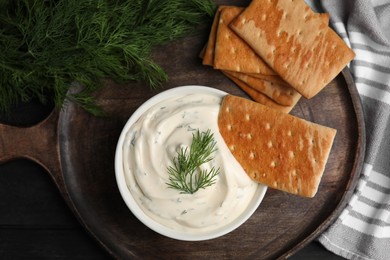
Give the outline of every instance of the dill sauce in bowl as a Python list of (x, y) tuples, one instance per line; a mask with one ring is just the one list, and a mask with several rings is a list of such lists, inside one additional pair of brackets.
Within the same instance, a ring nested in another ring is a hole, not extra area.
[[(230, 152), (219, 132), (217, 120), (221, 102), (225, 92), (212, 88), (200, 86), (185, 86), (171, 89), (154, 96), (137, 109), (129, 119), (123, 129), (118, 141), (115, 158), (115, 169), (117, 183), (122, 197), (130, 210), (140, 221), (153, 230), (163, 235), (174, 239), (192, 241), (212, 239), (228, 233), (240, 226), (252, 215), (262, 201), (266, 191), (266, 186), (254, 182), (250, 179)], [(193, 134), (197, 130), (204, 132), (209, 130), (213, 134), (216, 150), (213, 154), (213, 159), (201, 165), (202, 169), (208, 170), (213, 167), (219, 169), (219, 173), (215, 178), (215, 183), (192, 194), (185, 194), (168, 186), (169, 176), (167, 168), (173, 165), (174, 158), (181, 149), (191, 146)]]

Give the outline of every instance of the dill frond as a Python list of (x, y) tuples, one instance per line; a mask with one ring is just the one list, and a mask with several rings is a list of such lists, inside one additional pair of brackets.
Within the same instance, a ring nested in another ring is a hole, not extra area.
[(173, 160), (173, 166), (168, 166), (169, 182), (167, 184), (169, 188), (177, 189), (181, 193), (192, 194), (201, 189), (203, 189), (216, 183), (215, 177), (219, 174), (219, 168), (212, 167), (209, 171), (200, 169), (201, 165), (210, 161), (213, 160), (212, 154), (216, 151), (214, 137), (210, 130), (201, 133), (198, 129), (193, 135), (192, 143), (189, 150), (186, 148), (181, 148), (177, 155)]
[[(183, 36), (213, 15), (216, 6), (211, 0), (113, 0), (23, 0), (18, 1), (8, 0), (0, 3), (0, 113), (7, 113), (11, 107), (21, 101), (27, 101), (35, 97), (44, 102), (46, 93), (53, 93), (54, 104), (60, 108), (65, 101), (70, 99), (94, 114), (99, 113), (91, 94), (103, 85), (103, 79), (110, 78), (118, 82), (143, 81), (153, 88), (159, 86), (169, 78), (162, 68), (152, 60), (151, 51), (154, 46), (163, 44)], [(79, 95), (69, 95), (68, 90), (74, 82), (82, 84), (86, 90)]]

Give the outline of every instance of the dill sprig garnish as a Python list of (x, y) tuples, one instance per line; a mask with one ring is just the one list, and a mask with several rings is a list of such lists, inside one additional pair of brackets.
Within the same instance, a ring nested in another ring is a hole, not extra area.
[(219, 169), (213, 167), (209, 170), (199, 168), (203, 164), (213, 160), (212, 154), (216, 151), (214, 137), (212, 133), (208, 129), (205, 133), (198, 130), (193, 134), (192, 142), (189, 150), (186, 148), (181, 148), (177, 155), (173, 160), (173, 166), (168, 166), (169, 182), (167, 183), (168, 187), (179, 190), (184, 194), (192, 194), (202, 188), (205, 188), (216, 183), (215, 177), (219, 174)]
[[(62, 107), (64, 100), (72, 100), (93, 114), (100, 113), (92, 96), (93, 92), (102, 86), (104, 80), (109, 78), (121, 83), (133, 80), (145, 82), (153, 88), (159, 86), (168, 79), (163, 69), (152, 60), (151, 53), (152, 47), (166, 43), (185, 35), (213, 15), (216, 5), (210, 0), (59, 0), (10, 0), (0, 1), (0, 113), (9, 112), (11, 107), (21, 101), (27, 101), (36, 96), (43, 103), (50, 92), (57, 107)], [(80, 93), (68, 93), (70, 86), (75, 82), (83, 87)]]

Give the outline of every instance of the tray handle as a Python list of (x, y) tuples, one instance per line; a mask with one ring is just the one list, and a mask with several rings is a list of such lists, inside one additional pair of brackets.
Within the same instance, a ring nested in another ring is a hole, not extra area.
[(33, 161), (39, 164), (47, 171), (61, 191), (64, 191), (64, 183), (61, 174), (61, 166), (59, 154), (59, 146), (57, 130), (58, 125), (59, 111), (53, 110), (51, 114), (44, 120), (37, 124), (30, 127), (18, 127), (2, 124), (0, 124), (0, 164), (14, 159), (25, 158)]

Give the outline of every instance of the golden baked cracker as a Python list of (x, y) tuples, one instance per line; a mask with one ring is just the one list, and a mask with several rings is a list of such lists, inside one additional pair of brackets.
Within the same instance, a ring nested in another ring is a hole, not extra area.
[[(283, 80), (279, 75), (267, 75), (256, 73), (247, 73), (232, 71), (232, 73), (240, 73), (245, 74), (249, 76), (265, 80), (278, 84), (282, 84), (287, 85), (289, 84)], [(321, 17), (322, 21), (327, 24), (329, 23), (329, 14), (327, 13), (318, 13), (319, 17)], [(214, 42), (215, 41), (215, 37), (213, 37)], [(215, 46), (215, 45), (216, 44), (212, 45)]]
[(248, 45), (229, 28), (229, 24), (244, 8), (230, 6), (222, 9), (220, 15), (219, 23), (216, 36), (214, 59), (214, 68), (223, 70), (236, 71), (248, 73), (257, 73), (267, 75), (274, 75), (276, 74)]
[(288, 85), (280, 76), (276, 75), (266, 75), (254, 73), (245, 73), (245, 74), (250, 76), (253, 77), (265, 80), (276, 83), (280, 84), (284, 84)]
[(226, 95), (222, 102), (218, 118), (219, 131), (231, 152), (249, 176), (254, 180), (273, 188), (308, 197), (313, 197), (316, 193), (325, 168), (336, 133), (335, 129), (316, 124), (285, 113), (283, 113), (247, 99), (230, 95)]
[(317, 15), (307, 6), (303, 0), (294, 0), (266, 1), (254, 0), (229, 26), (254, 49), (256, 53), (286, 81), (306, 98), (311, 98), (327, 85), (354, 57), (354, 53), (332, 29), (324, 22), (326, 15)]
[(221, 11), (225, 6), (221, 5), (223, 6), (219, 6), (215, 14), (213, 22), (211, 28), (208, 41), (205, 48), (201, 53), (200, 56), (203, 57), (203, 65), (206, 65), (213, 66), (214, 60), (214, 52), (215, 46), (216, 34), (217, 30)]
[(226, 76), (230, 78), (233, 82), (247, 94), (255, 101), (259, 103), (285, 113), (288, 113), (293, 109), (294, 105), (292, 106), (284, 106), (277, 103), (261, 92), (254, 89), (253, 88), (237, 78), (230, 74), (225, 71), (223, 71)]
[(296, 90), (286, 84), (282, 84), (278, 83), (251, 76), (251, 75), (235, 72), (226, 72), (239, 79), (256, 90), (261, 92), (273, 100), (277, 103), (284, 106), (294, 106), (299, 100), (301, 96)]

